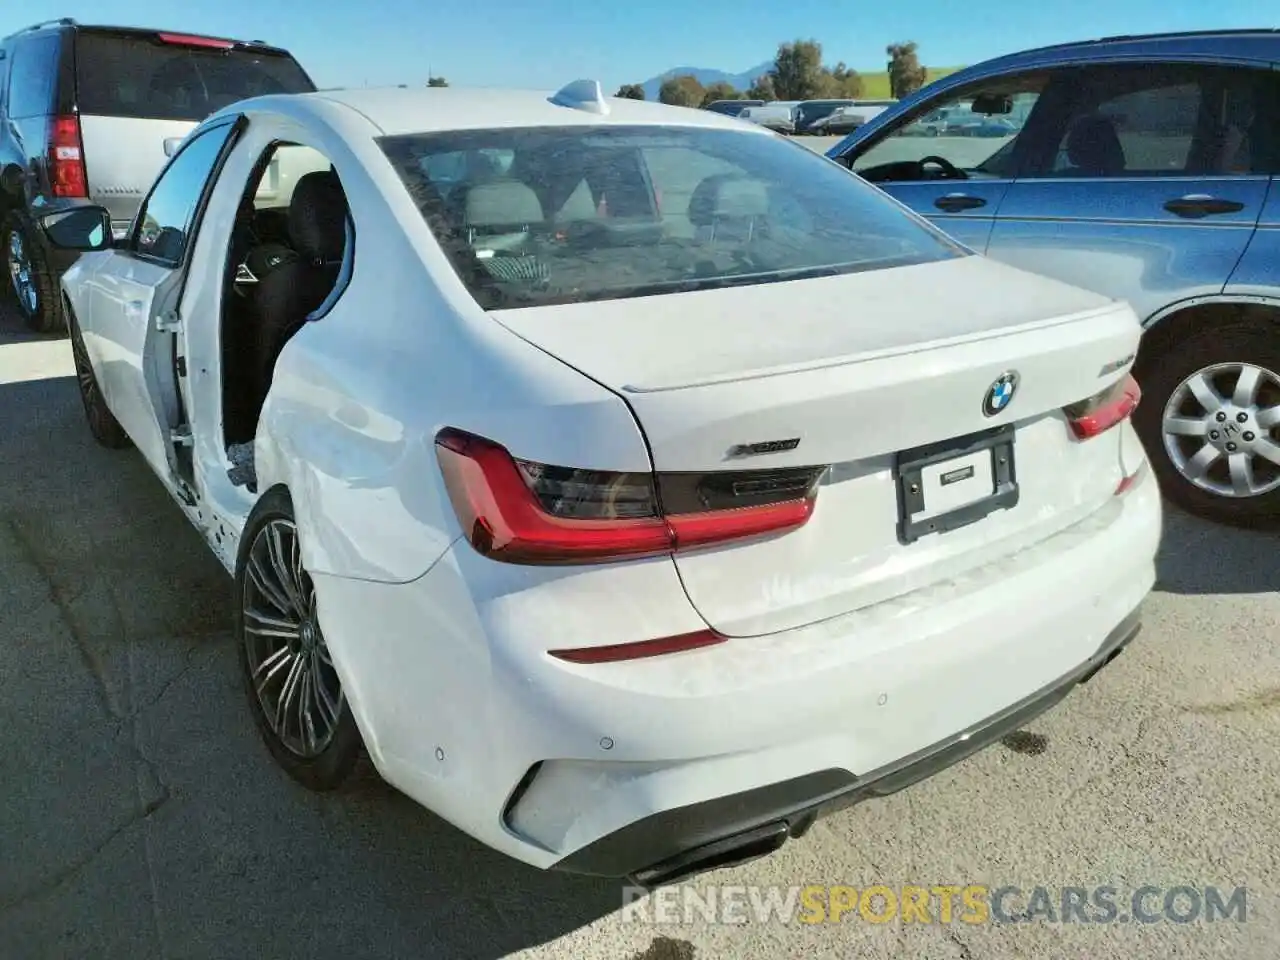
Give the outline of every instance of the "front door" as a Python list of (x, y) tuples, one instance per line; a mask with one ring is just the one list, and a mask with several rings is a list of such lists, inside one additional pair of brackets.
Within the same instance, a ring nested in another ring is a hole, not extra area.
[(1001, 204), (986, 252), (995, 259), (1129, 301), (1144, 320), (1177, 301), (1220, 293), (1249, 243), (1269, 189), (1268, 125), (1254, 123), (1271, 82), (1267, 71), (1213, 65), (1144, 63), (1085, 66), (1062, 72), (1060, 86), (1071, 98), (1028, 147), (1028, 158)]
[(929, 219), (960, 242), (980, 253), (986, 250), (994, 219), (1012, 182), (1021, 153), (1021, 145), (1032, 125), (1047, 79), (1043, 72), (982, 81), (929, 99), (844, 158), (852, 170)]
[(178, 336), (182, 320), (181, 301), (189, 252), (208, 184), (230, 142), (235, 125), (230, 121), (202, 132), (173, 157), (143, 203), (129, 235), (93, 277), (91, 307), (100, 371), (114, 414), (158, 474), (172, 478), (180, 492), (188, 493), (192, 481)]

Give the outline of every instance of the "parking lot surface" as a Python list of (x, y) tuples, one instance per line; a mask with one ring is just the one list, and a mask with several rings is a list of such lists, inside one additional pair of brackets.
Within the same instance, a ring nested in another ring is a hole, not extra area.
[(331, 796), (308, 795), (273, 766), (244, 705), (229, 630), (229, 580), (135, 453), (100, 450), (84, 428), (66, 340), (27, 337), (7, 315), (0, 317), (0, 801), (0, 956), (7, 960), (190, 958), (492, 958), (510, 956), (653, 960), (890, 957), (949, 958), (1280, 957), (1280, 861), (1280, 543), (1274, 535), (1222, 529), (1170, 514), (1145, 632), (1113, 665), (1026, 732), (902, 793), (834, 815), (770, 858), (698, 878), (690, 886), (706, 902), (712, 885), (888, 885), (1021, 887), (1114, 886), (1122, 895), (1142, 886), (1248, 889), (1245, 921), (1063, 924), (871, 923), (853, 909), (841, 923), (716, 923), (695, 914), (664, 925), (624, 916), (621, 884), (537, 872), (484, 849), (367, 774), (353, 787)]

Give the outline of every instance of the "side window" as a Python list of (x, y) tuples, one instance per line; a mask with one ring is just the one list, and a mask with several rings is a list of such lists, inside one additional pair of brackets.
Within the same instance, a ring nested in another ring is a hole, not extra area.
[(53, 100), (57, 74), (58, 36), (51, 35), (21, 41), (16, 43), (11, 54), (10, 82), (8, 115), (15, 120), (49, 115), (53, 109)]
[(130, 247), (137, 253), (175, 266), (180, 263), (190, 242), (196, 211), (219, 156), (233, 128), (233, 124), (225, 124), (204, 132), (185, 145), (164, 170), (138, 214)]
[(1266, 87), (1261, 72), (1222, 68), (1147, 65), (1142, 67), (1104, 67), (1088, 71), (1061, 135), (1055, 155), (1043, 175), (1054, 177), (1149, 177), (1240, 174), (1268, 171), (1266, 143), (1269, 133), (1259, 101)]
[(854, 159), (852, 169), (872, 181), (936, 179), (942, 172), (953, 174), (937, 163), (920, 163), (935, 156), (970, 178), (1006, 178), (1013, 175), (1012, 160), (1014, 146), (1049, 80), (1044, 74), (994, 80), (978, 87), (970, 87), (930, 103), (923, 112), (893, 129)]

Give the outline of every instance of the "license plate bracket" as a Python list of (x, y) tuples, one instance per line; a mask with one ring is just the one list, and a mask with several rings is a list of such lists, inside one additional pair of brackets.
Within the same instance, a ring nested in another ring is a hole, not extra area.
[(928, 535), (948, 532), (981, 520), (995, 511), (1016, 506), (1019, 496), (1014, 454), (1015, 434), (1013, 425), (1008, 425), (899, 452), (895, 456), (893, 469), (898, 501), (898, 540), (904, 544), (911, 544)]

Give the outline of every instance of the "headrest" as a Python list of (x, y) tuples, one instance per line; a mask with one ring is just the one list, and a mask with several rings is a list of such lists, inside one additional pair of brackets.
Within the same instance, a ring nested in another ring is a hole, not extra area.
[(491, 227), (520, 225), (541, 222), (545, 216), (538, 195), (527, 185), (517, 180), (505, 179), (473, 184), (467, 189), (462, 214), (465, 225), (473, 227)]
[(298, 180), (293, 193), (288, 214), (288, 226), (290, 237), (298, 251), (309, 259), (331, 262), (341, 260), (344, 251), (346, 236), (347, 201), (337, 174), (332, 171), (317, 171), (305, 175)]
[(709, 226), (723, 218), (748, 218), (767, 215), (769, 210), (769, 199), (767, 187), (758, 180), (735, 174), (721, 174), (705, 178), (694, 191), (689, 204), (689, 217), (694, 226)]
[(1123, 148), (1113, 123), (1105, 117), (1093, 116), (1081, 119), (1072, 128), (1067, 139), (1067, 153), (1070, 163), (1079, 170), (1095, 176), (1113, 176), (1125, 172), (1125, 159)]

